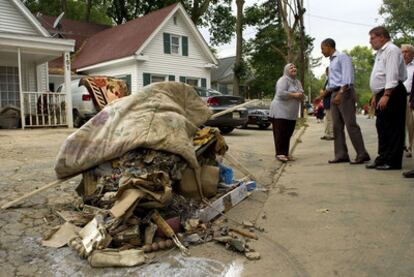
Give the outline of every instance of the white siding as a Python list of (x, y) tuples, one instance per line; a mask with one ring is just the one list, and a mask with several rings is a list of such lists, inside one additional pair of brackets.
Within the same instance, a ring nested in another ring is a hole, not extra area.
[(48, 63), (44, 63), (36, 66), (37, 84), (37, 91), (49, 91), (48, 71)]
[[(179, 81), (179, 77), (205, 78), (207, 81), (207, 87), (210, 87), (210, 80), (211, 74), (210, 69), (204, 67), (205, 64), (212, 62), (204, 53), (187, 25), (181, 15), (177, 14), (177, 25), (174, 25), (173, 17), (169, 20), (142, 52), (142, 54), (149, 57), (149, 60), (138, 64), (137, 88), (141, 89), (143, 85), (143, 73), (167, 75), (174, 75), (176, 81)], [(181, 36), (188, 36), (188, 56), (168, 54), (164, 54), (163, 41), (163, 33), (168, 33)]]
[(128, 64), (118, 65), (108, 66), (104, 68), (96, 69), (94, 69), (89, 71), (81, 72), (88, 75), (92, 75), (99, 76), (99, 75), (104, 76), (117, 77), (125, 75), (131, 75), (131, 92), (133, 92), (137, 91), (137, 71), (136, 62), (129, 62)]
[(0, 32), (4, 32), (21, 34), (34, 35), (41, 35), (37, 30), (32, 24), (10, 0), (0, 0)]
[(32, 62), (28, 62), (30, 63), (25, 64), (22, 66), (25, 72), (21, 74), (24, 76), (26, 76), (26, 78), (25, 83), (23, 80), (23, 89), (31, 92), (35, 92), (38, 91), (37, 88), (36, 68), (36, 64)]

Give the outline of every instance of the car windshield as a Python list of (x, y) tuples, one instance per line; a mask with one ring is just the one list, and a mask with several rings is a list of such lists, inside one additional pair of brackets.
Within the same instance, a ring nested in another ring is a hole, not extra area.
[(207, 96), (218, 96), (223, 94), (215, 90), (211, 89), (208, 90), (209, 95)]
[(218, 96), (223, 94), (217, 91), (212, 89), (208, 89), (201, 87), (194, 87), (194, 88), (200, 97), (203, 97)]

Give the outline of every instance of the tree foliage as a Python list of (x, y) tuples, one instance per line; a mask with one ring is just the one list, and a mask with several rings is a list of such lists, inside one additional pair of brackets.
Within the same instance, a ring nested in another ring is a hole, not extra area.
[[(301, 65), (297, 63), (298, 54), (300, 51), (300, 34), (299, 30), (295, 29), (296, 31), (291, 34), (292, 53), (290, 55), (286, 50), (288, 43), (288, 34), (279, 14), (279, 0), (269, 0), (259, 5), (256, 4), (246, 9), (245, 14), (246, 24), (255, 26), (257, 30), (256, 37), (248, 42), (246, 52), (249, 58), (249, 63), (255, 76), (254, 80), (251, 84), (251, 90), (257, 92), (259, 96), (262, 92), (266, 97), (270, 97), (274, 96), (275, 84), (278, 78), (282, 76), (284, 65), (289, 61), (288, 56), (294, 59), (292, 60), (299, 68), (298, 72), (301, 72)], [(307, 70), (308, 58), (312, 48), (312, 39), (306, 36), (304, 39), (305, 51), (305, 75), (308, 74)], [(306, 81), (313, 78), (307, 78)]]
[(383, 3), (379, 11), (380, 14), (385, 17), (385, 24), (387, 28), (390, 32), (394, 40), (396, 40), (397, 44), (404, 43), (409, 43), (414, 44), (414, 1), (410, 0), (383, 0)]
[(286, 35), (278, 19), (276, 0), (269, 0), (260, 5), (256, 4), (246, 9), (245, 16), (246, 24), (256, 26), (257, 30), (256, 36), (246, 44), (246, 53), (249, 57), (249, 63), (254, 75), (254, 79), (250, 84), (251, 95), (256, 97), (261, 96), (272, 98), (274, 94), (276, 80), (283, 74), (283, 68), (285, 64), (285, 60), (281, 53), (275, 52), (271, 45), (282, 47), (285, 45)]
[(62, 0), (58, 1), (54, 0), (24, 0), (22, 1), (31, 12), (35, 14), (39, 12), (46, 15), (57, 16), (61, 13), (65, 11), (65, 18), (76, 20), (84, 20), (96, 23), (104, 24), (108, 25), (112, 25), (112, 20), (107, 14), (108, 4), (109, 6), (109, 1), (101, 0), (84, 0), (80, 1), (72, 0)]
[[(111, 0), (23, 0), (23, 2), (33, 14), (39, 12), (46, 15), (52, 15), (56, 16), (65, 11), (65, 18), (77, 20), (83, 20), (98, 23), (112, 25), (118, 25), (134, 19), (177, 2), (177, 0), (149, 0), (147, 1)], [(181, 2), (194, 23), (200, 27), (205, 27), (209, 29), (211, 37), (211, 44), (216, 45), (230, 42), (234, 35), (236, 18), (232, 15), (231, 0), (181, 0)]]
[(358, 104), (361, 106), (369, 101), (371, 96), (371, 92), (369, 86), (370, 75), (373, 67), (374, 61), (374, 57), (373, 52), (370, 47), (362, 46), (356, 46), (349, 51), (343, 51), (346, 53), (352, 58), (354, 68), (355, 78), (354, 85), (358, 98)]

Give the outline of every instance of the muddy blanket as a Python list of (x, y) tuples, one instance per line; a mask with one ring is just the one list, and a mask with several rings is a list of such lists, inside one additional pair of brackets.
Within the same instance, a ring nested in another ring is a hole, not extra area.
[(58, 153), (55, 169), (58, 179), (77, 174), (104, 162), (119, 157), (128, 151), (140, 147), (166, 151), (180, 155), (187, 161), (192, 168), (198, 168), (198, 164), (193, 147), (192, 138), (196, 131), (197, 127), (201, 125), (210, 117), (211, 113), (207, 106), (191, 87), (185, 84), (176, 82), (162, 82), (147, 86), (140, 92), (117, 100), (109, 104), (93, 118), (66, 139)]

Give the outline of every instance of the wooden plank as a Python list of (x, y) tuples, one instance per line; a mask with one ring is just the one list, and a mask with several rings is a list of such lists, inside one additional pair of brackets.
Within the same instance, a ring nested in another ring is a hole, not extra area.
[(199, 217), (201, 221), (206, 223), (208, 222), (220, 214), (229, 210), (235, 206), (248, 196), (249, 192), (247, 190), (247, 185), (245, 182), (239, 183), (241, 184), (229, 192), (225, 194), (216, 200), (210, 203), (205, 200), (204, 202), (208, 206), (199, 210)]

